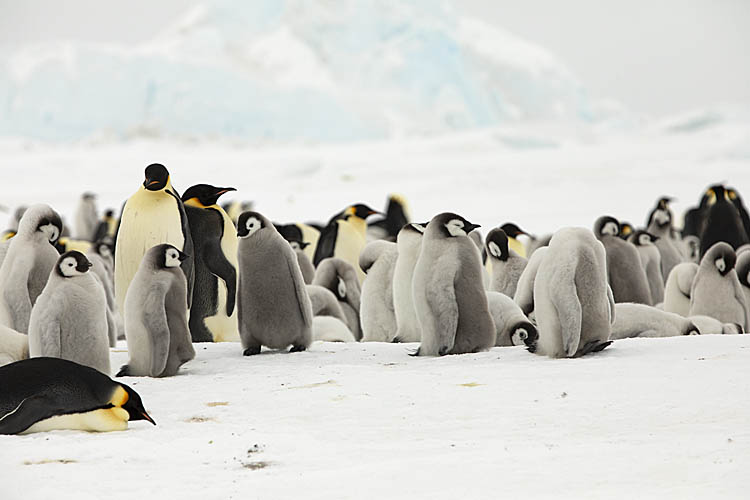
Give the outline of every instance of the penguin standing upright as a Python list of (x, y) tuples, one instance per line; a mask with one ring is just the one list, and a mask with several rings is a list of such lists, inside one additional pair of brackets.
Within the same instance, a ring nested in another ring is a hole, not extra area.
[(652, 300), (648, 280), (639, 255), (634, 245), (619, 238), (619, 223), (615, 218), (608, 216), (602, 216), (595, 222), (594, 231), (595, 236), (604, 246), (606, 253), (606, 269), (610, 286), (616, 302), (631, 302), (652, 305)]
[(750, 217), (741, 197), (736, 189), (732, 188), (727, 188), (728, 197), (737, 210), (740, 216), (745, 232), (750, 240)]
[(394, 270), (393, 283), (393, 291), (394, 311), (397, 327), (393, 339), (402, 342), (419, 342), (421, 338), (421, 328), (416, 313), (412, 291), (413, 278), (414, 270), (420, 254), (423, 235), (426, 224), (411, 223), (404, 226), (400, 231), (397, 237), (397, 257)]
[(302, 250), (312, 264), (314, 258), (318, 242), (321, 234), (319, 229), (308, 224), (298, 223), (292, 223), (290, 224), (274, 224), (274, 225), (283, 238), (290, 242), (306, 242)]
[(369, 222), (367, 232), (368, 240), (384, 239), (391, 242), (395, 242), (397, 236), (402, 227), (409, 222), (410, 218), (408, 214), (408, 209), (406, 201), (404, 197), (396, 194), (389, 195), (385, 216), (381, 219)]
[(669, 205), (671, 198), (663, 197), (657, 202), (657, 206), (650, 212), (647, 223), (647, 232), (656, 237), (653, 243), (659, 251), (661, 258), (662, 281), (666, 281), (673, 267), (677, 265), (683, 261), (683, 257), (677, 242), (674, 237), (673, 220), (673, 215)]
[(108, 244), (103, 242), (99, 242), (94, 244), (92, 248), (86, 255), (92, 265), (91, 270), (92, 275), (99, 281), (105, 293), (107, 314), (107, 325), (110, 347), (115, 347), (118, 338), (124, 338), (124, 326), (122, 318), (116, 304), (113, 286), (113, 270), (111, 266), (111, 250)]
[(397, 326), (394, 309), (393, 292), (393, 276), (398, 253), (396, 244), (388, 241), (373, 241), (367, 245), (360, 256), (360, 267), (366, 272), (367, 276), (362, 286), (360, 302), (360, 321), (362, 333), (362, 341), (370, 341), (391, 342), (396, 333)]
[(96, 197), (93, 193), (85, 192), (80, 199), (75, 214), (75, 230), (74, 235), (75, 239), (89, 241), (94, 241), (95, 234), (98, 224), (98, 216), (96, 206)]
[(661, 262), (661, 255), (654, 243), (659, 238), (643, 230), (637, 230), (631, 234), (627, 241), (635, 245), (641, 260), (642, 265), (646, 273), (653, 304), (658, 304), (664, 301), (664, 280), (662, 275)]
[(193, 342), (228, 341), (239, 341), (239, 335), (236, 311), (237, 269), (237, 254), (238, 242), (235, 228), (230, 218), (217, 203), (219, 196), (236, 189), (230, 187), (224, 188), (200, 183), (187, 189), (182, 196), (193, 242), (194, 254), (194, 283), (192, 303), (189, 322)]
[(127, 291), (145, 253), (154, 246), (164, 243), (171, 244), (187, 255), (181, 266), (186, 277), (188, 308), (192, 299), (193, 278), (193, 249), (187, 218), (182, 200), (172, 186), (169, 173), (162, 164), (151, 164), (145, 170), (145, 179), (140, 189), (127, 200), (123, 208), (116, 237), (115, 254), (115, 294), (119, 310), (123, 312)]
[(315, 269), (305, 250), (310, 243), (299, 241), (289, 241), (289, 243), (296, 255), (298, 264), (302, 273), (305, 284), (312, 284), (315, 274)]
[(97, 224), (92, 241), (96, 242), (103, 241), (114, 244), (114, 241), (118, 224), (118, 220), (114, 215), (114, 211), (111, 209), (106, 209), (102, 218)]
[(723, 185), (718, 184), (710, 187), (707, 191), (708, 200), (700, 236), (700, 255), (702, 260), (708, 250), (716, 243), (722, 241), (727, 243), (735, 250), (748, 242), (748, 236), (745, 232), (740, 213), (730, 199), (729, 194)]
[(321, 232), (313, 260), (313, 264), (317, 267), (323, 259), (330, 257), (339, 258), (349, 263), (356, 271), (360, 283), (364, 280), (365, 274), (359, 267), (359, 256), (367, 241), (366, 236), (367, 226), (366, 219), (371, 215), (380, 213), (363, 204), (356, 204), (347, 208), (341, 213), (336, 215)]

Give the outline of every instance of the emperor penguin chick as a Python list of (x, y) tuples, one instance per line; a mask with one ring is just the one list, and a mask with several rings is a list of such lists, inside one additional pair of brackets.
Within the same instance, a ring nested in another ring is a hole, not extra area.
[(509, 249), (507, 236), (502, 229), (496, 228), (489, 232), (486, 241), (486, 246), (489, 258), (492, 263), (492, 273), (490, 286), (490, 290), (502, 293), (509, 297), (514, 297), (519, 279), (527, 264), (527, 259), (518, 255), (515, 251)]
[(396, 244), (388, 241), (373, 241), (367, 245), (360, 256), (360, 266), (367, 274), (361, 290), (360, 319), (362, 334), (362, 341), (368, 341), (391, 342), (396, 334), (396, 323), (393, 296), (393, 277), (398, 253)]
[(514, 301), (521, 309), (524, 314), (531, 318), (534, 312), (534, 285), (539, 267), (543, 261), (549, 245), (538, 248), (534, 251), (519, 279), (514, 297)]
[(259, 353), (262, 345), (275, 349), (283, 349), (292, 344), (292, 352), (306, 350), (312, 340), (312, 307), (294, 251), (266, 217), (256, 212), (248, 211), (241, 214), (238, 220), (238, 235), (240, 239), (238, 252), (239, 262), (238, 310), (240, 334), (245, 356)]
[(415, 309), (421, 328), (421, 343), (416, 355), (437, 355), (471, 353), (489, 349), (495, 342), (496, 332), (482, 280), (482, 266), (479, 253), (475, 245), (467, 235), (478, 226), (453, 213), (446, 212), (435, 216), (427, 226), (422, 242), (422, 247), (413, 276), (413, 294)]
[(745, 249), (739, 251), (737, 254), (736, 271), (748, 306), (750, 306), (750, 250)]
[(619, 223), (615, 218), (608, 216), (602, 216), (595, 222), (594, 233), (606, 250), (606, 267), (609, 284), (616, 302), (631, 302), (652, 305), (652, 300), (646, 273), (641, 263), (641, 259), (634, 245), (617, 237), (620, 231)]
[(57, 241), (62, 231), (62, 223), (59, 215), (49, 205), (39, 204), (27, 208), (20, 222), (17, 235), (10, 240), (7, 254), (0, 268), (0, 324), (22, 333), (27, 333), (32, 307), (46, 285), (51, 272), (54, 268), (59, 255), (53, 246)]
[(195, 357), (188, 324), (187, 297), (187, 285), (185, 276), (179, 265), (188, 257), (175, 247), (168, 244), (161, 244), (153, 247), (147, 251), (130, 285), (125, 302), (124, 316), (126, 337), (130, 361), (120, 369), (118, 376), (139, 376), (162, 377), (175, 375), (183, 364)]
[(28, 336), (4, 326), (0, 326), (0, 367), (14, 362), (29, 358), (29, 345)]
[(309, 243), (300, 241), (288, 241), (294, 251), (297, 258), (297, 262), (300, 268), (305, 284), (312, 284), (315, 274), (315, 269), (308, 255), (305, 250), (308, 247)]
[(93, 193), (87, 192), (82, 194), (75, 212), (75, 231), (74, 236), (76, 240), (94, 241), (95, 234), (99, 221), (96, 206), (96, 197)]
[(105, 291), (97, 277), (89, 271), (92, 265), (83, 253), (71, 251), (60, 256), (41, 295), (39, 296), (31, 314), (29, 328), (29, 357), (51, 357), (65, 359), (96, 369), (105, 374), (110, 374), (109, 342)]
[(701, 333), (694, 323), (685, 317), (642, 304), (626, 303), (615, 304), (616, 316), (610, 337), (612, 340), (637, 337), (666, 337), (688, 335), (697, 335)]
[(535, 327), (512, 299), (504, 294), (498, 292), (488, 291), (487, 294), (490, 311), (492, 315), (496, 329), (496, 346), (517, 346), (524, 345), (528, 347), (536, 344), (538, 337), (538, 333)]
[(691, 262), (684, 262), (675, 266), (670, 273), (665, 286), (665, 292), (662, 310), (675, 313), (685, 317), (689, 316), (691, 291), (693, 281), (700, 267), (696, 264)]
[(728, 243), (718, 241), (704, 255), (691, 287), (690, 316), (701, 315), (710, 316), (724, 323), (736, 323), (742, 325), (746, 332), (750, 324), (750, 310), (735, 270), (736, 256), (734, 251)]
[(412, 291), (413, 276), (416, 264), (420, 254), (423, 235), (426, 225), (414, 223), (404, 225), (397, 235), (397, 257), (394, 269), (393, 280), (393, 294), (394, 312), (397, 328), (393, 340), (401, 342), (419, 342), (421, 338), (421, 329), (416, 313)]
[(700, 316), (691, 316), (688, 318), (698, 329), (702, 335), (716, 335), (731, 334), (731, 335), (744, 333), (744, 330), (741, 325), (734, 323), (722, 323), (715, 319), (708, 316), (698, 315)]
[(346, 323), (356, 339), (361, 341), (362, 335), (359, 317), (360, 312), (361, 290), (356, 271), (348, 262), (338, 258), (325, 258), (317, 267), (313, 285), (323, 286), (335, 294), (347, 320)]
[(117, 340), (120, 336), (121, 332), (124, 339), (124, 325), (115, 300), (110, 262), (111, 258), (111, 250), (108, 244), (102, 242), (98, 242), (93, 245), (91, 250), (85, 255), (92, 265), (90, 273), (98, 280), (105, 293), (107, 313), (107, 327), (110, 347), (115, 347)]
[(643, 230), (638, 230), (631, 233), (627, 241), (633, 244), (638, 252), (643, 267), (646, 273), (653, 304), (663, 303), (664, 299), (664, 280), (661, 268), (661, 255), (658, 249), (654, 244), (659, 238)]
[(602, 350), (610, 344), (610, 331), (615, 319), (614, 299), (607, 282), (607, 262), (604, 247), (589, 230), (581, 228), (566, 228), (558, 231), (551, 240), (543, 260), (539, 266), (534, 284), (534, 303), (540, 340), (529, 351), (552, 357), (575, 357)]

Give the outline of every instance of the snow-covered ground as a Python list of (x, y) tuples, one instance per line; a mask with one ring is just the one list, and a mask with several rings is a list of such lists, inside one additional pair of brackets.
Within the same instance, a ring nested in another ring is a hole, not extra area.
[[(3, 500), (66, 498), (238, 498), (746, 498), (750, 482), (750, 399), (750, 335), (619, 340), (600, 354), (577, 359), (554, 360), (533, 355), (520, 348), (495, 348), (486, 353), (438, 358), (412, 358), (406, 354), (417, 345), (315, 343), (307, 353), (268, 352), (246, 359), (237, 344), (198, 345), (196, 359), (184, 366), (180, 375), (168, 379), (128, 378), (158, 425), (135, 421), (126, 432), (103, 434), (62, 431), (24, 436), (0, 436), (1, 490)], [(126, 361), (123, 342), (112, 354), (114, 367)]]

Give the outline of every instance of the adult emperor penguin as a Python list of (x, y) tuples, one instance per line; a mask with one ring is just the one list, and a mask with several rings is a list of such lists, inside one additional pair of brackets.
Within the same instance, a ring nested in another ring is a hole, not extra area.
[(615, 218), (608, 216), (602, 216), (594, 223), (594, 233), (596, 237), (604, 246), (606, 253), (606, 267), (609, 283), (616, 302), (632, 302), (652, 305), (652, 300), (647, 276), (642, 264), (641, 259), (634, 245), (619, 238), (619, 223)]
[(188, 326), (187, 297), (187, 283), (183, 272), (178, 268), (187, 256), (172, 245), (162, 244), (153, 247), (146, 252), (128, 290), (124, 310), (125, 330), (129, 356), (128, 364), (121, 367), (118, 376), (139, 376), (162, 377), (175, 375), (184, 363), (193, 359), (195, 355)]
[(503, 347), (508, 346), (519, 346), (524, 345), (528, 347), (536, 344), (538, 337), (537, 329), (523, 313), (520, 308), (511, 298), (504, 294), (499, 292), (488, 291), (487, 294), (490, 311), (492, 315), (496, 330), (496, 338), (495, 345)]
[(697, 335), (701, 333), (694, 323), (685, 317), (642, 304), (626, 303), (615, 304), (616, 319), (612, 327), (610, 338), (612, 340), (637, 337), (666, 337), (688, 335)]
[(426, 356), (479, 352), (494, 345), (496, 333), (482, 279), (482, 267), (479, 253), (467, 234), (479, 226), (454, 213), (445, 212), (435, 216), (427, 226), (422, 241), (422, 246), (413, 277), (413, 292), (415, 308), (421, 328), (421, 344), (416, 354)]
[(388, 241), (373, 241), (366, 246), (360, 256), (360, 267), (366, 272), (367, 276), (362, 286), (360, 304), (360, 321), (362, 333), (362, 341), (368, 341), (391, 342), (396, 334), (397, 327), (394, 308), (393, 291), (393, 279), (398, 252), (396, 244)]
[(62, 359), (41, 357), (16, 362), (0, 368), (0, 434), (15, 434), (39, 432), (61, 429), (70, 429), (100, 432), (126, 430), (128, 421), (145, 420), (156, 425), (145, 409), (138, 393), (128, 386), (117, 382), (95, 369)]
[(673, 267), (680, 263), (684, 260), (677, 242), (674, 237), (673, 220), (673, 215), (669, 205), (671, 198), (663, 197), (657, 203), (657, 205), (649, 214), (646, 231), (657, 238), (653, 242), (659, 251), (661, 256), (662, 279), (666, 281)]
[(290, 243), (294, 241), (301, 242), (306, 242), (302, 250), (311, 262), (313, 261), (318, 242), (321, 234), (320, 230), (308, 224), (298, 223), (293, 223), (289, 224), (274, 224), (278, 232)]
[(727, 195), (729, 199), (738, 211), (741, 220), (747, 236), (750, 238), (750, 216), (738, 191), (734, 188), (728, 187), (727, 190)]
[(248, 211), (240, 215), (238, 221), (239, 251), (239, 266), (238, 308), (240, 332), (244, 356), (258, 354), (262, 345), (275, 349), (283, 349), (292, 344), (291, 352), (304, 351), (310, 345), (312, 338), (312, 306), (293, 250), (266, 217), (256, 212)]
[(188, 308), (192, 299), (193, 273), (192, 241), (183, 204), (179, 196), (172, 186), (169, 173), (162, 164), (151, 164), (145, 170), (145, 179), (141, 188), (127, 200), (123, 208), (117, 233), (115, 249), (115, 293), (119, 310), (124, 311), (125, 298), (131, 281), (138, 270), (142, 259), (149, 249), (162, 243), (171, 244), (187, 256), (182, 262), (181, 267), (186, 276)]
[(238, 261), (237, 256), (238, 241), (234, 224), (226, 213), (217, 203), (219, 196), (236, 189), (229, 187), (216, 187), (205, 184), (198, 184), (187, 189), (182, 196), (193, 242), (194, 256), (194, 281), (193, 296), (189, 322), (193, 342), (228, 341), (240, 341), (236, 312), (237, 276)]
[(735, 250), (748, 242), (748, 236), (745, 232), (739, 211), (731, 201), (728, 192), (723, 185), (718, 184), (710, 187), (707, 191), (708, 200), (700, 237), (700, 254), (702, 259), (710, 248), (717, 242), (726, 242)]
[(699, 267), (697, 264), (690, 262), (684, 262), (674, 267), (670, 273), (665, 286), (664, 299), (662, 309), (666, 311), (678, 314), (685, 317), (689, 316), (690, 306), (690, 297), (692, 284)]
[(312, 284), (315, 274), (315, 269), (310, 259), (305, 250), (309, 245), (309, 243), (301, 241), (288, 241), (294, 251), (297, 258), (297, 262), (300, 268), (305, 284)]
[(366, 219), (371, 215), (380, 213), (363, 204), (356, 204), (347, 208), (341, 213), (336, 215), (321, 232), (313, 260), (313, 264), (317, 267), (323, 259), (330, 257), (339, 258), (347, 262), (356, 270), (360, 283), (364, 280), (365, 274), (359, 267), (358, 263), (360, 254), (367, 242), (366, 237), (367, 224)]
[(421, 328), (416, 313), (412, 291), (413, 275), (420, 252), (424, 231), (427, 224), (411, 223), (405, 225), (399, 232), (397, 238), (397, 257), (394, 269), (393, 284), (393, 292), (394, 312), (397, 328), (393, 339), (402, 342), (419, 342), (421, 338)]
[(607, 282), (607, 262), (604, 247), (589, 230), (581, 228), (566, 228), (558, 231), (553, 237), (537, 272), (534, 284), (534, 301), (539, 338), (537, 344), (528, 350), (552, 357), (575, 357), (602, 350), (611, 344), (610, 337), (611, 326), (615, 320), (615, 306), (613, 296)]
[(66, 359), (96, 369), (105, 374), (110, 374), (109, 342), (105, 291), (96, 277), (89, 270), (92, 265), (83, 253), (71, 251), (60, 256), (54, 269), (51, 273), (48, 282), (32, 310), (29, 326), (29, 352), (31, 357), (52, 357)]
[(519, 279), (527, 264), (527, 259), (518, 255), (517, 253), (509, 248), (508, 238), (503, 229), (495, 228), (489, 232), (485, 243), (489, 258), (492, 263), (492, 272), (490, 286), (489, 290), (502, 293), (509, 297), (514, 297)]
[[(673, 235), (673, 227), (674, 215), (669, 205), (673, 200), (673, 198), (666, 196), (662, 196), (657, 202), (656, 206), (652, 209), (647, 218), (646, 227), (648, 231), (656, 230), (656, 224), (660, 227), (668, 229), (668, 235), (671, 239)], [(659, 236), (662, 237), (661, 233)]]
[(85, 192), (80, 198), (75, 213), (75, 225), (74, 238), (79, 240), (94, 241), (95, 233), (99, 220), (96, 207), (96, 196), (90, 192)]
[(401, 228), (410, 221), (409, 211), (406, 200), (403, 196), (396, 194), (389, 195), (384, 217), (380, 219), (368, 222), (367, 235), (369, 241), (380, 239), (384, 239), (390, 242), (395, 242), (397, 236)]
[(104, 241), (108, 243), (114, 244), (118, 223), (118, 219), (116, 218), (112, 209), (106, 209), (102, 218), (98, 223), (94, 232), (94, 236), (92, 241), (96, 242), (100, 241)]
[(362, 336), (360, 321), (361, 289), (355, 269), (346, 261), (336, 258), (326, 258), (317, 266), (313, 285), (323, 286), (335, 294), (347, 320), (347, 325), (357, 340), (361, 340)]
[(654, 244), (659, 238), (643, 230), (638, 230), (630, 234), (628, 241), (636, 247), (646, 274), (651, 295), (652, 301), (655, 304), (663, 303), (664, 298), (664, 279), (662, 275), (661, 264), (661, 254)]
[(750, 306), (750, 250), (743, 250), (737, 253), (737, 259), (735, 268), (746, 299), (747, 304)]
[(531, 238), (533, 237), (513, 223), (505, 223), (500, 228), (507, 234), (509, 248), (516, 252), (520, 256), (526, 258), (526, 247), (517, 239), (521, 234)]
[(692, 284), (691, 291), (690, 316), (699, 315), (704, 315), (712, 317), (724, 323), (736, 323), (742, 325), (746, 332), (750, 326), (750, 307), (747, 302), (735, 269), (736, 257), (735, 252), (727, 242), (717, 242), (709, 249), (704, 256)]
[(620, 226), (620, 232), (618, 235), (621, 239), (628, 240), (635, 230), (635, 228), (628, 222), (623, 222), (619, 222)]
[(43, 290), (59, 256), (53, 245), (57, 242), (62, 230), (62, 223), (58, 214), (49, 205), (39, 204), (29, 207), (19, 224), (18, 234), (10, 240), (7, 254), (0, 268), (0, 324), (6, 326), (22, 333), (27, 333), (32, 307)]

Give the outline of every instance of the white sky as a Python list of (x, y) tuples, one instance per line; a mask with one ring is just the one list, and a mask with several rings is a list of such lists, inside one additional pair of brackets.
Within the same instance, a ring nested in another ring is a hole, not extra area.
[[(565, 61), (594, 94), (619, 100), (632, 110), (660, 115), (727, 102), (750, 102), (750, 0), (451, 0), (458, 11), (477, 16), (545, 47)], [(126, 2), (85, 0), (0, 0), (0, 46), (13, 46), (25, 43), (66, 39), (131, 43), (147, 39), (159, 31), (161, 27), (193, 4), (196, 0), (130, 0)]]

